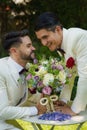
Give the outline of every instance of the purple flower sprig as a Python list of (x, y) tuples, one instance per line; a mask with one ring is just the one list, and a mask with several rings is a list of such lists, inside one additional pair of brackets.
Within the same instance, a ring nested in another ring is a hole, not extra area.
[(60, 112), (53, 112), (51, 113), (46, 113), (38, 117), (40, 118), (37, 119), (44, 120), (50, 120), (53, 121), (51, 120), (56, 121), (63, 121), (71, 119), (71, 115), (62, 113)]

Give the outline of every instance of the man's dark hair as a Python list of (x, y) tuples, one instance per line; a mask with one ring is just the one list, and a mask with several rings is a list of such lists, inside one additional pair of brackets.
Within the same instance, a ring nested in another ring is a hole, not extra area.
[(37, 17), (35, 24), (35, 26), (34, 30), (37, 31), (42, 30), (40, 29), (45, 29), (53, 31), (53, 27), (54, 29), (57, 25), (61, 27), (61, 30), (63, 28), (56, 14), (55, 14), (51, 12), (47, 12), (43, 13)]
[(8, 33), (4, 35), (2, 41), (2, 45), (5, 50), (9, 50), (11, 46), (18, 46), (22, 43), (21, 38), (22, 37), (27, 36), (25, 35), (29, 35), (29, 32), (26, 28), (25, 30), (17, 31), (13, 31)]

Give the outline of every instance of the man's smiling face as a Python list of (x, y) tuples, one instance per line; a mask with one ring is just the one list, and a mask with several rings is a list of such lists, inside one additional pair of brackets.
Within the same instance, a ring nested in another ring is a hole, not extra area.
[(43, 46), (47, 46), (50, 50), (51, 51), (53, 51), (57, 49), (58, 48), (60, 48), (62, 41), (62, 31), (60, 27), (58, 25), (55, 29), (55, 31), (51, 31), (50, 29), (50, 31), (46, 29), (42, 29), (36, 32), (35, 32), (37, 37), (41, 42)]

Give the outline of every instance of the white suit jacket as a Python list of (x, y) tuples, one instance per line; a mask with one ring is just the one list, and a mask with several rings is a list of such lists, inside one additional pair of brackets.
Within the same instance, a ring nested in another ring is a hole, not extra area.
[(1, 59), (0, 60), (0, 120), (15, 119), (21, 118), (37, 114), (37, 110), (36, 107), (20, 107), (20, 104), (18, 104), (19, 100), (23, 97), (24, 93), (24, 89), (26, 89), (26, 95), (24, 101), (21, 102), (21, 105), (25, 100), (26, 102), (28, 90), (26, 86), (21, 86), (21, 85), (18, 80), (20, 78), (19, 74), (16, 69), (13, 65), (13, 64), (9, 62), (8, 57), (6, 57)]
[[(79, 113), (81, 111), (85, 110), (87, 102), (87, 31), (82, 29), (76, 28), (74, 28), (66, 29), (64, 27), (63, 32), (63, 39), (61, 48), (65, 51), (65, 55), (66, 61), (69, 57), (73, 57), (75, 61), (76, 66), (79, 77), (79, 79), (77, 89), (77, 93), (73, 103), (71, 107), (74, 112)], [(62, 99), (69, 100), (70, 100), (71, 90), (70, 85), (69, 87), (65, 87), (61, 94), (60, 98)]]

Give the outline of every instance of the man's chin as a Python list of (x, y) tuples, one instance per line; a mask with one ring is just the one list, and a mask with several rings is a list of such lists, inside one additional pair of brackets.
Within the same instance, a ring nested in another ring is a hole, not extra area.
[(53, 52), (54, 51), (56, 50), (53, 48), (49, 48), (49, 50)]
[(27, 62), (28, 62), (34, 59), (28, 58), (24, 60)]

